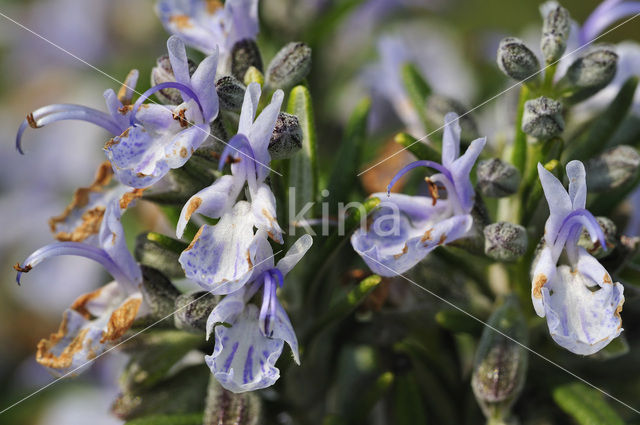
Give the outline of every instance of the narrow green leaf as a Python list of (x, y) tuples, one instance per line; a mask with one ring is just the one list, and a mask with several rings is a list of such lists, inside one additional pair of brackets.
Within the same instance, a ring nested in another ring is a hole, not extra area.
[(560, 408), (574, 419), (579, 425), (624, 425), (624, 422), (603, 398), (603, 396), (596, 390), (591, 388), (580, 382), (574, 382), (554, 388), (552, 392), (553, 399)]
[(441, 162), (441, 154), (437, 150), (426, 144), (419, 141), (412, 136), (406, 133), (399, 133), (394, 137), (395, 142), (401, 145), (414, 155), (418, 160), (429, 160), (437, 162)]
[(593, 123), (589, 129), (584, 133), (582, 137), (572, 141), (567, 148), (563, 156), (563, 162), (567, 162), (574, 159), (584, 160), (590, 158), (604, 149), (607, 145), (608, 140), (612, 137), (628, 113), (633, 102), (634, 94), (638, 84), (638, 77), (630, 77), (623, 85), (616, 96)]
[(465, 314), (457, 310), (448, 309), (446, 310), (442, 310), (437, 313), (435, 317), (437, 323), (444, 328), (452, 332), (459, 333), (468, 333), (474, 335), (479, 335), (482, 330), (482, 324)]
[(154, 232), (148, 232), (147, 235), (147, 239), (152, 242), (154, 242), (163, 247), (175, 253), (179, 254), (186, 249), (188, 245), (181, 241), (160, 233)]
[(397, 377), (396, 379), (394, 403), (394, 423), (398, 425), (416, 425), (427, 424), (427, 420), (420, 395), (420, 391), (414, 374), (405, 374)]
[(132, 420), (125, 423), (125, 425), (202, 425), (203, 418), (203, 414), (199, 413), (192, 414), (172, 415), (156, 415)]
[(394, 373), (388, 371), (381, 374), (375, 381), (370, 389), (365, 392), (354, 410), (354, 423), (368, 423), (367, 420), (377, 402), (386, 394), (392, 385), (395, 379)]
[(519, 99), (515, 129), (515, 137), (511, 160), (513, 164), (524, 177), (525, 172), (525, 168), (527, 161), (527, 136), (522, 130), (522, 121), (524, 113), (524, 106), (529, 97), (529, 90), (526, 85), (522, 85)]
[(409, 98), (423, 123), (426, 125), (428, 121), (425, 114), (427, 97), (432, 93), (431, 88), (421, 75), (421, 73), (413, 63), (407, 63), (402, 66), (401, 73), (402, 80), (406, 91)]
[(347, 125), (342, 143), (335, 157), (333, 168), (328, 187), (329, 191), (328, 200), (331, 211), (336, 212), (338, 202), (347, 202), (350, 193), (356, 185), (357, 181), (358, 168), (361, 162), (362, 152), (366, 136), (367, 123), (372, 101), (368, 98), (365, 98), (357, 105), (352, 114)]
[(324, 329), (332, 324), (340, 321), (349, 316), (381, 282), (382, 278), (377, 275), (373, 275), (364, 279), (353, 289), (349, 291), (341, 293), (333, 302), (326, 313), (311, 325), (308, 331), (304, 333), (303, 341), (308, 337), (312, 337)]
[(297, 116), (303, 134), (302, 149), (290, 159), (289, 174), (289, 190), (295, 189), (295, 196), (290, 195), (289, 200), (295, 202), (295, 212), (302, 208), (309, 202), (315, 202), (317, 198), (318, 183), (317, 152), (316, 134), (314, 124), (314, 120), (311, 96), (307, 88), (301, 85), (293, 88), (290, 93), (287, 109), (287, 112)]

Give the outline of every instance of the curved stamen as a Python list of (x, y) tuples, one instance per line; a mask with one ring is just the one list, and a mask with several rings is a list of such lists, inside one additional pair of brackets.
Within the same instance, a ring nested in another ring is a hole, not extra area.
[[(560, 227), (559, 233), (556, 239), (556, 245), (563, 246), (569, 241), (571, 234), (575, 232), (575, 228), (584, 226), (587, 230), (591, 237), (593, 242), (598, 241), (605, 252), (607, 248), (605, 236), (595, 217), (586, 209), (579, 209), (573, 211), (565, 217)], [(578, 232), (576, 238), (579, 238), (580, 232)]]
[(251, 160), (255, 165), (255, 155), (253, 149), (250, 144), (246, 137), (233, 137), (226, 145), (221, 155), (219, 160), (218, 169), (221, 171), (229, 158), (233, 154), (232, 151), (245, 154), (247, 158)]
[(205, 115), (202, 106), (195, 92), (188, 86), (184, 84), (176, 82), (166, 82), (157, 85), (144, 92), (137, 100), (133, 106), (130, 118), (130, 124), (135, 125), (135, 115), (141, 106), (150, 96), (158, 91), (168, 88), (178, 89), (182, 93), (183, 97), (187, 97), (193, 99), (196, 103), (203, 118)]
[(273, 304), (273, 298), (276, 298), (275, 290), (277, 286), (273, 279), (272, 274), (268, 271), (264, 273), (263, 297), (259, 317), (260, 322), (265, 336), (270, 337), (273, 332), (273, 321), (275, 310), (272, 308)]
[(271, 273), (272, 277), (277, 284), (278, 287), (282, 288), (284, 283), (284, 277), (282, 273), (279, 269), (275, 268), (272, 268), (269, 272)]
[(387, 188), (387, 194), (390, 195), (390, 192), (395, 183), (408, 172), (415, 168), (420, 167), (425, 167), (434, 169), (445, 175), (452, 183), (453, 181), (451, 174), (447, 168), (440, 164), (433, 161), (425, 160), (418, 160), (420, 161), (415, 161), (402, 168), (392, 179)]
[(27, 257), (23, 263), (14, 267), (18, 272), (16, 278), (17, 283), (20, 284), (22, 273), (27, 272), (44, 260), (52, 257), (66, 255), (78, 256), (88, 258), (101, 264), (119, 283), (124, 284), (135, 285), (104, 250), (85, 243), (75, 242), (56, 242), (45, 246), (37, 250)]
[(16, 138), (16, 148), (20, 154), (24, 154), (21, 144), (23, 134), (27, 127), (38, 128), (57, 121), (68, 120), (76, 120), (85, 121), (101, 127), (108, 131), (114, 136), (120, 134), (122, 130), (110, 115), (92, 108), (70, 104), (54, 104), (40, 108), (27, 116), (27, 117), (21, 124), (18, 130)]

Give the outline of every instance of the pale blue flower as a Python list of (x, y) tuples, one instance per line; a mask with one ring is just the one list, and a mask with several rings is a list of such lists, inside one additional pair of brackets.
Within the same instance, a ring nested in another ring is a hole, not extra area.
[[(212, 311), (207, 322), (207, 338), (215, 332), (215, 344), (213, 353), (205, 358), (207, 364), (220, 384), (228, 390), (237, 393), (265, 388), (274, 384), (281, 374), (274, 364), (280, 356), (285, 342), (290, 346), (295, 363), (300, 364), (297, 339), (289, 318), (277, 298), (277, 288), (283, 285), (285, 276), (300, 261), (312, 244), (312, 236), (305, 235), (298, 239), (284, 257), (274, 266), (273, 252), (264, 232), (259, 232), (256, 258), (258, 262), (252, 274), (250, 282), (241, 289), (225, 297)], [(260, 308), (250, 300), (261, 290), (262, 298)]]
[(93, 292), (80, 296), (63, 315), (63, 320), (58, 331), (38, 344), (36, 359), (54, 375), (59, 376), (72, 372), (77, 373), (81, 367), (113, 346), (131, 326), (136, 318), (145, 314), (148, 308), (143, 299), (140, 290), (142, 279), (141, 269), (127, 248), (121, 221), (121, 214), (131, 201), (126, 197), (102, 197), (108, 204), (101, 204), (99, 200), (93, 199), (93, 205), (104, 208), (104, 215), (100, 218), (98, 234), (85, 238), (83, 242), (56, 242), (43, 247), (34, 252), (21, 264), (16, 265), (18, 284), (23, 273), (29, 271), (43, 261), (52, 257), (66, 255), (79, 256), (91, 259), (101, 264), (113, 276), (115, 280)]
[[(446, 244), (468, 235), (474, 222), (471, 213), (474, 203), (474, 190), (469, 177), (472, 168), (487, 141), (484, 137), (473, 141), (465, 153), (460, 157), (460, 128), (456, 113), (448, 113), (445, 118), (445, 125), (443, 141), (442, 164), (429, 161), (416, 161), (406, 166), (396, 175), (388, 186), (388, 191), (398, 179), (411, 169), (422, 166), (434, 169), (438, 173), (428, 178), (429, 184), (433, 188), (432, 197), (388, 194), (385, 201), (385, 194), (378, 193), (371, 196), (383, 199), (378, 209), (370, 216), (370, 224), (365, 228), (358, 229), (351, 237), (352, 246), (373, 272), (385, 276), (393, 276), (406, 271), (414, 266), (439, 245)], [(446, 191), (446, 199), (438, 199), (434, 196), (438, 186)]]
[[(583, 248), (577, 245), (583, 228), (587, 229), (593, 240), (606, 247), (605, 237), (594, 216), (585, 209), (587, 192), (585, 170), (581, 161), (570, 161), (566, 168), (569, 181), (568, 193), (556, 177), (539, 164), (538, 171), (541, 183), (549, 205), (550, 215), (545, 226), (544, 245), (532, 266), (532, 301), (537, 315), (547, 318), (547, 324), (552, 338), (561, 346), (576, 354), (589, 355), (601, 350), (622, 332), (620, 312), (624, 303), (623, 286), (619, 283), (614, 283), (605, 268)], [(566, 253), (566, 260), (562, 260), (562, 253)]]
[[(266, 180), (269, 173), (270, 156), (268, 152), (268, 146), (283, 99), (283, 92), (279, 90), (274, 93), (270, 104), (265, 107), (259, 116), (255, 119), (261, 90), (259, 84), (253, 83), (247, 88), (240, 117), (238, 134), (231, 139), (220, 160), (220, 167), (232, 156), (231, 175), (222, 176), (211, 185), (192, 196), (182, 209), (176, 232), (178, 237), (182, 236), (186, 224), (196, 212), (212, 218), (221, 218), (217, 225), (203, 225), (189, 248), (182, 253), (180, 260), (187, 276), (215, 294), (226, 294), (237, 291), (248, 280), (255, 262), (255, 249), (252, 248), (255, 242), (254, 227), (263, 231), (277, 242), (282, 243), (282, 231), (277, 221), (275, 198)], [(250, 202), (242, 201), (236, 202), (246, 182)]]

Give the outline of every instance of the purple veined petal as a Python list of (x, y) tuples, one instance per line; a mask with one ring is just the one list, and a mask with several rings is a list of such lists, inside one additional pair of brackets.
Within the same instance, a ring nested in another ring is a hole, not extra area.
[(469, 213), (473, 207), (475, 194), (470, 178), (470, 172), (483, 149), (486, 143), (486, 137), (475, 139), (470, 145), (465, 152), (465, 153), (453, 162), (449, 168), (451, 173), (452, 181), (455, 187), (462, 207), (465, 213)]
[(186, 226), (193, 214), (197, 212), (211, 218), (217, 218), (223, 215), (226, 211), (230, 210), (240, 192), (243, 182), (238, 183), (236, 177), (229, 175), (224, 175), (216, 180), (212, 185), (200, 191), (191, 197), (182, 210), (176, 228), (176, 234), (178, 238), (182, 237)]
[(254, 236), (250, 249), (250, 251), (253, 255), (253, 262), (254, 266), (252, 272), (252, 279), (259, 281), (262, 274), (275, 267), (274, 257), (274, 253), (270, 243), (269, 242), (267, 233), (263, 230), (258, 230)]
[[(598, 284), (582, 271), (580, 260), (576, 271), (566, 265), (562, 265), (557, 268), (557, 277), (553, 287), (553, 291), (543, 290), (544, 303), (548, 327), (551, 335), (555, 342), (575, 354), (586, 355), (592, 354), (603, 348), (622, 331), (621, 325), (620, 314), (624, 300), (622, 284), (616, 283), (608, 283), (598, 289), (592, 290)], [(581, 255), (590, 256), (583, 250)]]
[(584, 209), (586, 204), (587, 191), (586, 180), (586, 172), (583, 163), (577, 160), (572, 160), (566, 166), (566, 170), (569, 181), (569, 188), (568, 192), (571, 199), (573, 209)]
[(173, 137), (171, 141), (164, 149), (164, 156), (163, 160), (169, 168), (173, 169), (182, 167), (188, 161), (195, 150), (198, 149), (210, 134), (210, 126), (207, 124), (199, 124), (190, 127), (179, 132)]
[(269, 272), (271, 275), (275, 284), (279, 287), (282, 288), (284, 284), (284, 276), (282, 272), (278, 269), (276, 268), (272, 268)]
[(263, 296), (259, 316), (260, 329), (265, 337), (271, 338), (273, 334), (273, 328), (275, 320), (275, 302), (277, 302), (277, 297), (276, 293), (277, 285), (269, 270), (261, 276), (264, 281), (263, 286)]
[(298, 239), (290, 248), (282, 259), (278, 261), (276, 268), (280, 271), (283, 276), (286, 276), (293, 268), (304, 256), (311, 247), (313, 243), (313, 239), (311, 235), (305, 234)]
[(103, 128), (114, 135), (120, 134), (121, 130), (111, 116), (103, 112), (87, 107), (79, 105), (63, 104), (54, 104), (40, 108), (28, 115), (26, 119), (20, 125), (16, 138), (16, 149), (22, 154), (24, 154), (21, 143), (22, 136), (27, 127), (38, 128), (57, 121), (68, 120), (77, 120), (89, 122)]
[(238, 127), (238, 133), (248, 135), (256, 115), (261, 94), (261, 88), (260, 84), (252, 81), (246, 89), (240, 115)]
[(175, 77), (175, 81), (184, 85), (189, 85), (191, 81), (189, 70), (188, 61), (186, 53), (186, 49), (183, 41), (177, 36), (171, 36), (167, 41), (167, 50), (168, 52), (172, 70)]
[(589, 17), (583, 25), (580, 31), (580, 40), (581, 44), (585, 44), (593, 40), (614, 23), (622, 19), (633, 16), (640, 13), (640, 2), (636, 1), (631, 1), (623, 2), (614, 0), (603, 2)]
[(445, 123), (442, 146), (442, 163), (445, 167), (449, 167), (460, 155), (460, 140), (461, 128), (459, 122), (459, 117), (455, 112), (450, 112), (445, 115)]
[(537, 167), (540, 181), (550, 210), (550, 216), (545, 226), (545, 237), (551, 241), (555, 240), (565, 217), (573, 210), (571, 199), (562, 184), (552, 173), (547, 170), (539, 163)]
[(68, 255), (84, 257), (95, 261), (102, 265), (118, 282), (132, 287), (136, 286), (114, 261), (105, 250), (93, 246), (88, 244), (76, 242), (56, 242), (45, 246), (37, 250), (27, 257), (23, 263), (15, 267), (18, 272), (16, 278), (17, 283), (20, 284), (22, 273), (29, 271), (43, 261), (49, 258), (64, 255)]
[(390, 182), (387, 187), (387, 196), (389, 196), (392, 188), (398, 180), (404, 176), (408, 172), (415, 168), (420, 167), (425, 167), (434, 169), (441, 173), (451, 181), (453, 182), (451, 173), (447, 168), (440, 164), (433, 161), (427, 160), (419, 160), (411, 163), (407, 165), (397, 172)]
[(214, 53), (206, 58), (201, 62), (191, 78), (191, 84), (201, 103), (204, 114), (204, 118), (205, 122), (211, 122), (217, 117), (219, 110), (219, 105), (217, 93), (215, 85), (215, 79), (218, 60), (218, 49)]
[(186, 276), (199, 284), (214, 295), (222, 295), (232, 293), (241, 288), (251, 278), (254, 266), (255, 252), (250, 251), (255, 247), (254, 240), (254, 222), (249, 203), (245, 201), (238, 201), (231, 211), (224, 214), (215, 226), (204, 225), (200, 230), (190, 245), (179, 257), (179, 261), (185, 271)]
[(205, 360), (218, 382), (226, 389), (235, 393), (257, 390), (268, 387), (274, 384), (280, 376), (280, 372), (275, 366), (276, 361), (281, 355), (284, 343), (282, 339), (274, 338), (267, 338), (263, 335), (258, 322), (258, 308), (252, 304), (247, 304), (241, 314), (236, 317), (230, 328), (222, 326), (215, 327), (215, 342), (214, 351), (211, 356), (206, 356)]
[(264, 230), (273, 241), (283, 244), (282, 230), (278, 223), (276, 215), (276, 202), (275, 197), (269, 185), (265, 183), (261, 183), (254, 187), (249, 183), (249, 189), (251, 196), (251, 206), (255, 221), (255, 226), (259, 229)]
[(203, 117), (205, 116), (203, 110), (203, 108), (195, 92), (188, 86), (184, 84), (176, 82), (166, 82), (157, 85), (144, 92), (137, 100), (133, 106), (131, 115), (130, 116), (130, 125), (134, 125), (136, 122), (136, 113), (144, 102), (153, 94), (158, 91), (170, 88), (178, 89), (184, 96), (195, 101)]

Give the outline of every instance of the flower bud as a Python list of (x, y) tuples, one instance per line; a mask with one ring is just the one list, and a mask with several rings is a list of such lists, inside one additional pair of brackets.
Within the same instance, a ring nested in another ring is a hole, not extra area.
[(604, 152), (598, 156), (588, 161), (586, 165), (587, 177), (587, 186), (590, 192), (602, 192), (617, 188), (627, 183), (635, 176), (640, 165), (640, 154), (633, 147), (625, 145), (621, 145)]
[(497, 158), (479, 161), (477, 168), (477, 185), (483, 196), (499, 198), (508, 196), (517, 192), (520, 182), (520, 173), (514, 166)]
[(247, 70), (243, 78), (243, 83), (247, 86), (253, 82), (256, 82), (262, 86), (264, 83), (264, 76), (260, 70), (255, 67), (251, 66)]
[(558, 4), (555, 8), (553, 8), (545, 18), (543, 24), (543, 35), (541, 41), (541, 49), (546, 63), (551, 63), (560, 59), (566, 48), (566, 44), (570, 31), (570, 20), (569, 11)]
[(262, 422), (262, 402), (255, 392), (233, 393), (224, 389), (217, 381), (215, 377), (211, 374), (208, 388), (206, 402), (204, 412), (203, 424), (224, 424), (247, 425), (256, 425)]
[(527, 326), (515, 296), (510, 296), (491, 316), (488, 321), (489, 327), (484, 328), (475, 356), (473, 373), (471, 382), (473, 391), (483, 412), (487, 418), (500, 419), (506, 420), (510, 415), (510, 408), (519, 395), (524, 384), (527, 365), (527, 351), (520, 345), (514, 341), (527, 345)]
[(288, 113), (280, 112), (277, 119), (268, 148), (272, 159), (282, 159), (290, 157), (302, 148), (302, 130), (299, 124), (297, 116)]
[(260, 71), (263, 69), (263, 64), (260, 52), (254, 39), (244, 39), (235, 43), (232, 48), (231, 55), (231, 74), (238, 80), (243, 80), (248, 68), (253, 67)]
[(266, 72), (265, 79), (266, 85), (274, 89), (279, 88), (288, 89), (305, 78), (311, 69), (311, 48), (302, 42), (291, 42), (284, 46), (276, 55), (271, 62)]
[(519, 225), (507, 222), (499, 222), (488, 225), (484, 228), (485, 244), (485, 254), (494, 259), (500, 261), (514, 261), (523, 255), (526, 251), (528, 244), (528, 239), (526, 229)]
[[(176, 82), (168, 55), (158, 57), (156, 65), (151, 72), (151, 85), (152, 87), (165, 82)], [(161, 103), (167, 104), (178, 105), (182, 103), (183, 101), (180, 91), (173, 88), (168, 88), (156, 92), (155, 95)], [(193, 75), (197, 67), (193, 61), (189, 59), (188, 62), (190, 75)]]
[[(184, 276), (184, 272), (179, 264), (178, 259), (181, 251), (186, 248), (186, 244), (163, 235), (149, 232), (150, 233), (143, 233), (137, 236), (135, 245), (134, 254), (136, 259), (142, 265), (159, 271), (170, 277), (179, 277)], [(169, 241), (175, 241), (175, 246), (168, 246)]]
[(163, 273), (153, 268), (142, 265), (141, 267), (143, 279), (142, 287), (142, 291), (146, 303), (149, 307), (150, 313), (149, 318), (157, 320), (169, 316), (174, 313), (174, 307), (176, 298), (180, 295), (180, 292)]
[(527, 134), (539, 139), (546, 140), (558, 135), (564, 130), (565, 123), (562, 114), (562, 104), (552, 99), (544, 97), (540, 97), (536, 99), (529, 100), (525, 103), (525, 107), (522, 122), (522, 131)]
[(507, 37), (500, 42), (497, 54), (497, 64), (501, 71), (508, 76), (516, 80), (523, 80), (528, 78), (540, 70), (540, 66), (538, 60), (535, 55), (525, 44), (522, 40), (514, 37)]
[(212, 295), (206, 291), (200, 291), (198, 292), (179, 295), (175, 302), (175, 310), (174, 321), (176, 328), (191, 332), (201, 333), (205, 331), (207, 319), (213, 309), (217, 303), (216, 296)]
[(468, 113), (469, 108), (457, 101), (448, 97), (436, 94), (432, 94), (427, 98), (425, 108), (425, 114), (427, 119), (433, 128), (439, 128), (444, 121), (447, 113), (454, 112), (458, 114), (459, 118), (458, 122), (461, 128), (461, 142), (470, 142), (479, 137), (477, 126), (472, 114)]
[(560, 87), (567, 87), (570, 92), (569, 100), (575, 102), (586, 99), (600, 90), (610, 83), (615, 76), (617, 68), (618, 55), (613, 51), (611, 47), (601, 45), (591, 47), (585, 54), (574, 61), (568, 69)]
[(162, 384), (140, 390), (132, 391), (126, 390), (116, 399), (111, 407), (111, 412), (117, 417), (125, 421), (144, 416), (174, 414), (193, 412), (203, 412), (204, 405), (203, 395), (207, 389), (209, 373), (203, 373), (203, 364), (183, 368), (161, 382)]
[(607, 256), (612, 253), (614, 247), (616, 247), (617, 241), (616, 235), (617, 233), (617, 227), (613, 221), (606, 217), (598, 216), (596, 219), (605, 236), (605, 240), (607, 245), (607, 251), (604, 250), (599, 241), (593, 242), (590, 235), (587, 230), (583, 228), (578, 244), (580, 246), (584, 248), (591, 255), (599, 259)]
[(246, 87), (233, 76), (224, 76), (216, 81), (216, 89), (221, 109), (237, 112), (240, 111), (243, 103)]

